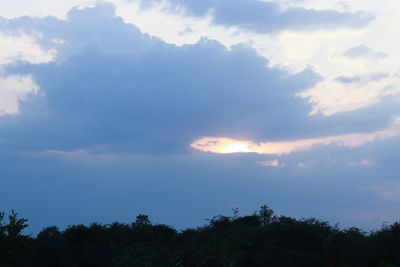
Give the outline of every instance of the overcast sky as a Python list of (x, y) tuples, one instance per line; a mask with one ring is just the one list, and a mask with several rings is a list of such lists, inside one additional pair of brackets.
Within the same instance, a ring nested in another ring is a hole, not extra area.
[(109, 223), (114, 221), (131, 222), (140, 213), (148, 214), (153, 222), (167, 224), (180, 229), (204, 224), (206, 219), (218, 214), (232, 216), (232, 208), (239, 208), (242, 215), (251, 214), (265, 203), (280, 214), (301, 218), (312, 216), (345, 226), (357, 226), (367, 230), (378, 228), (385, 222), (391, 223), (400, 219), (400, 164), (400, 29), (400, 4), (398, 0), (352, 0), (348, 1), (314, 0), (111, 0), (107, 1), (71, 0), (2, 0), (0, 4), (0, 210), (8, 212), (12, 209), (30, 220), (29, 233), (36, 233), (45, 226), (96, 222)]

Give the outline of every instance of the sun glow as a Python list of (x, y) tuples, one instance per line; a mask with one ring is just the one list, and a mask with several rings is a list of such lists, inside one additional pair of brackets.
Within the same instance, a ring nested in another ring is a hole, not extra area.
[(247, 143), (243, 143), (239, 142), (240, 143), (234, 143), (227, 146), (221, 149), (221, 153), (232, 153), (247, 152), (251, 152), (249, 148)]
[(220, 138), (210, 137), (206, 137), (197, 140), (191, 144), (192, 147), (198, 150), (216, 153), (226, 154), (231, 153), (246, 153), (253, 152), (252, 142), (242, 141), (229, 138)]
[(256, 143), (249, 141), (237, 140), (229, 138), (209, 137), (205, 137), (194, 141), (191, 145), (194, 149), (202, 151), (222, 154), (235, 153), (247, 153), (270, 154), (274, 154), (278, 155), (287, 154), (297, 151), (305, 150), (310, 148), (314, 145), (328, 145), (334, 143), (342, 146), (351, 147), (357, 147), (363, 145), (364, 143), (373, 141), (377, 139), (385, 139), (397, 136), (400, 132), (400, 118), (396, 116), (393, 120), (391, 125), (387, 128), (383, 130), (370, 133), (355, 133), (340, 135), (315, 138), (284, 141), (275, 141)]

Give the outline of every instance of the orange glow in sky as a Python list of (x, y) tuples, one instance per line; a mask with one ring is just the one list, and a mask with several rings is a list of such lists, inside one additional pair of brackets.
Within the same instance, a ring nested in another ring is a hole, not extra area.
[(376, 139), (384, 139), (396, 136), (400, 133), (400, 118), (395, 118), (390, 126), (386, 129), (370, 133), (357, 133), (317, 138), (304, 139), (285, 141), (277, 141), (263, 142), (257, 144), (251, 141), (238, 140), (222, 137), (204, 137), (193, 142), (191, 145), (194, 149), (202, 151), (222, 154), (233, 153), (247, 153), (270, 154), (275, 154), (280, 155), (285, 154), (289, 154), (295, 151), (305, 150), (310, 148), (314, 145), (328, 145), (332, 143), (336, 143), (339, 145), (350, 147), (357, 147), (363, 145), (364, 143), (373, 141)]

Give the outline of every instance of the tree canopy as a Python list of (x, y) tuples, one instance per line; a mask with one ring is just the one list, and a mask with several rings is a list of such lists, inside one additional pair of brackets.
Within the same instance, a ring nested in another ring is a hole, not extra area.
[(4, 212), (0, 213), (0, 266), (72, 266), (119, 266), (123, 267), (127, 266), (400, 266), (400, 222), (396, 223), (368, 233), (356, 227), (341, 229), (326, 222), (313, 218), (297, 219), (285, 216), (277, 216), (268, 206), (264, 205), (253, 215), (239, 216), (239, 210), (235, 209), (232, 217), (218, 215), (209, 220), (205, 226), (178, 231), (169, 226), (160, 224), (152, 224), (147, 215), (139, 214), (135, 222), (128, 224), (115, 222), (110, 224), (73, 225), (62, 231), (55, 226), (45, 228), (35, 237), (24, 235), (23, 230), (28, 226), (26, 218), (19, 219), (16, 212), (12, 211), (6, 223)]

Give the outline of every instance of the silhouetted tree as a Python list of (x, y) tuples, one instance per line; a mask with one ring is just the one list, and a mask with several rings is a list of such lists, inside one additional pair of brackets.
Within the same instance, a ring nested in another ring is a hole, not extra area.
[(0, 213), (0, 260), (1, 266), (29, 266), (30, 259), (31, 253), (29, 250), (29, 246), (30, 240), (28, 236), (23, 235), (23, 230), (29, 225), (25, 223), (29, 220), (23, 218), (19, 219), (17, 214), (13, 209), (11, 213), (8, 217), (8, 222), (6, 225), (3, 221), (5, 216), (4, 212)]
[(272, 222), (275, 218), (273, 210), (271, 209), (266, 205), (262, 205), (260, 208), (259, 213), (259, 219), (262, 226), (264, 226)]
[(54, 226), (45, 228), (34, 239), (22, 234), (27, 225), (27, 219), (19, 219), (14, 211), (8, 217), (8, 222), (4, 222), (5, 214), (0, 212), (0, 266), (66, 267), (117, 266), (125, 267), (134, 266), (279, 266), (325, 266), (329, 267), (344, 266), (400, 266), (400, 223), (384, 226), (379, 230), (368, 233), (354, 227), (341, 230), (337, 226), (331, 227), (329, 223), (312, 218), (297, 219), (285, 216), (276, 216), (268, 206), (263, 205), (257, 213), (249, 216), (240, 216), (234, 211), (234, 217), (216, 215), (204, 226), (179, 232), (169, 226), (151, 223), (147, 215), (140, 214), (132, 224), (113, 223), (105, 225), (92, 222), (89, 226), (81, 225), (73, 225), (62, 231)]
[(141, 214), (136, 217), (136, 220), (133, 224), (134, 227), (141, 227), (150, 226), (151, 224), (151, 223), (148, 216), (146, 215)]

